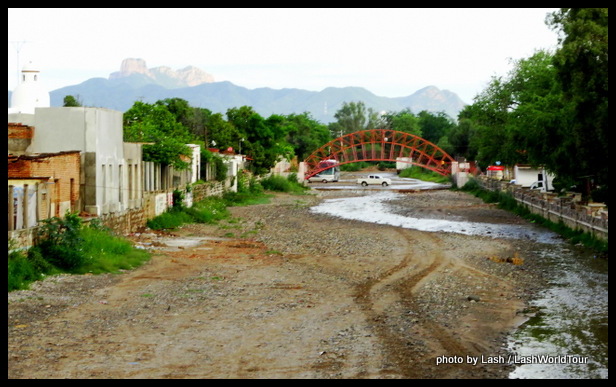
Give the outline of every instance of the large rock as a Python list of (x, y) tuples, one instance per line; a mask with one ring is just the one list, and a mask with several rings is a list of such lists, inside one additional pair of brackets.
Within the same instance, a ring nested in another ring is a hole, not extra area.
[(146, 75), (153, 78), (152, 74), (150, 72), (147, 68), (145, 60), (138, 58), (127, 58), (122, 61), (121, 67), (119, 72), (115, 72), (109, 75), (109, 79), (116, 79), (126, 77), (132, 74), (137, 73)]
[(128, 77), (134, 74), (142, 74), (150, 78), (154, 81), (166, 87), (190, 87), (206, 83), (211, 83), (215, 81), (213, 76), (206, 72), (193, 66), (188, 66), (182, 69), (176, 71), (166, 66), (162, 66), (148, 69), (145, 60), (138, 58), (126, 58), (122, 62), (120, 71), (110, 74), (109, 79), (118, 79)]

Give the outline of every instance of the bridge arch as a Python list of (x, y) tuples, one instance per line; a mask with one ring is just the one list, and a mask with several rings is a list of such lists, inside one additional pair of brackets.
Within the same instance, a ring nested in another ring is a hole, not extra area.
[[(418, 136), (409, 133), (386, 129), (368, 129), (344, 135), (323, 145), (304, 160), (306, 166), (305, 179), (323, 171), (341, 165), (363, 161), (401, 161), (416, 165), (443, 175), (451, 175), (451, 164), (454, 160), (450, 155), (434, 144)], [(335, 162), (327, 162), (327, 160), (335, 160)]]

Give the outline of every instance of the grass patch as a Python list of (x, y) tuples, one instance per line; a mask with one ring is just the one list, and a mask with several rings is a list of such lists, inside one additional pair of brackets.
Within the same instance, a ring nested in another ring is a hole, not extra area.
[(399, 175), (401, 177), (418, 179), (424, 181), (428, 181), (438, 183), (450, 183), (451, 181), (449, 176), (444, 176), (430, 170), (423, 168), (414, 166), (402, 170)]
[(189, 208), (179, 205), (171, 208), (165, 212), (147, 221), (146, 225), (151, 229), (155, 230), (172, 229), (176, 229), (187, 223), (200, 223), (213, 224), (230, 216), (230, 214), (227, 209), (227, 200), (219, 197), (208, 197)]
[(73, 273), (80, 274), (89, 273), (98, 274), (110, 272), (117, 272), (121, 270), (129, 270), (138, 267), (151, 258), (150, 254), (144, 250), (137, 249), (127, 240), (118, 237), (108, 232), (91, 228), (83, 228), (82, 233), (83, 242), (82, 249), (87, 258), (85, 264), (73, 270)]
[(47, 220), (42, 228), (41, 236), (42, 240), (39, 244), (25, 251), (17, 251), (13, 249), (14, 243), (9, 242), (8, 267), (8, 291), (28, 289), (31, 283), (42, 279), (46, 276), (63, 273), (79, 274), (90, 273), (97, 274), (131, 269), (139, 266), (151, 258), (150, 252), (136, 248), (127, 240), (114, 235), (107, 229), (95, 222), (88, 226), (83, 225), (77, 215), (68, 213), (64, 218), (52, 218)]
[(310, 189), (297, 181), (297, 175), (294, 173), (289, 175), (286, 178), (282, 176), (276, 175), (271, 175), (266, 178), (261, 180), (260, 183), (265, 190), (271, 191), (291, 193), (298, 194), (302, 194)]
[(235, 206), (245, 206), (263, 204), (267, 204), (271, 201), (269, 200), (275, 195), (262, 193), (255, 194), (248, 192), (235, 192), (229, 191), (224, 194), (222, 198), (226, 206), (230, 207)]
[(41, 279), (45, 276), (45, 272), (50, 270), (41, 270), (33, 259), (25, 251), (11, 251), (11, 242), (9, 239), (8, 270), (7, 276), (8, 284), (8, 291), (28, 289), (30, 284)]

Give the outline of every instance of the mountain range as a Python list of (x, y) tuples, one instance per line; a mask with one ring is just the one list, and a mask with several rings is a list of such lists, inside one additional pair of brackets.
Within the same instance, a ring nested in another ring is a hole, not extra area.
[(225, 113), (229, 108), (245, 106), (250, 106), (264, 118), (274, 114), (286, 114), (309, 112), (313, 118), (325, 124), (335, 121), (334, 115), (345, 103), (362, 101), (366, 107), (379, 111), (397, 112), (408, 108), (415, 113), (425, 110), (435, 113), (444, 112), (454, 119), (466, 104), (453, 92), (432, 86), (425, 87), (408, 96), (394, 98), (378, 96), (364, 88), (358, 87), (330, 87), (318, 92), (292, 88), (277, 89), (265, 88), (248, 89), (234, 84), (228, 81), (216, 82), (213, 76), (195, 67), (191, 66), (175, 71), (167, 67), (148, 68), (142, 59), (129, 58), (123, 61), (120, 71), (110, 74), (109, 78), (92, 78), (77, 85), (64, 87), (50, 92), (51, 106), (62, 106), (65, 95), (73, 95), (83, 106), (100, 107), (126, 112), (137, 101), (151, 103), (168, 98), (182, 98), (194, 107), (206, 108), (215, 113)]

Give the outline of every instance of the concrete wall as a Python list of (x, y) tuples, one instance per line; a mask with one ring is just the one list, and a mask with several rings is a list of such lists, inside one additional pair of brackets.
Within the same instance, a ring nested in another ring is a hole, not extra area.
[(121, 204), (123, 209), (133, 209), (141, 206), (143, 202), (143, 177), (142, 154), (142, 145), (137, 143), (123, 143), (124, 163), (120, 165), (122, 169), (120, 174), (122, 178), (119, 191)]
[(119, 167), (125, 165), (122, 122), (123, 113), (118, 111), (100, 108), (74, 107), (58, 107), (56, 108), (39, 108), (35, 109), (33, 125), (36, 129), (36, 134), (27, 150), (28, 153), (42, 153), (78, 150), (82, 152), (81, 195), (84, 201), (83, 209), (87, 212), (97, 215), (123, 210), (128, 204), (120, 193), (127, 183), (125, 176), (125, 168)]

